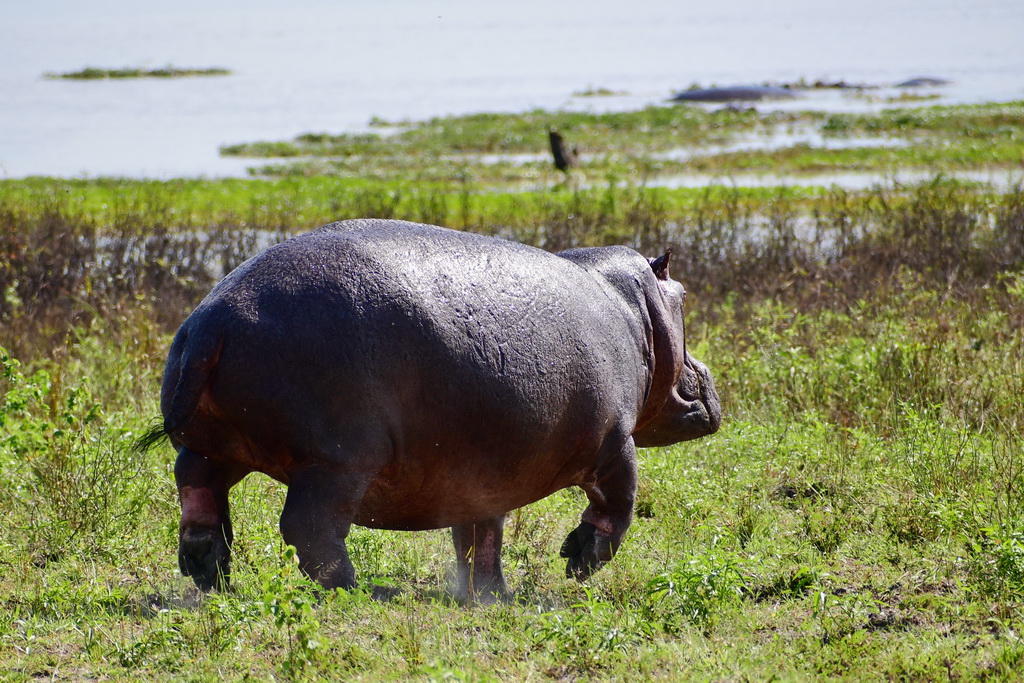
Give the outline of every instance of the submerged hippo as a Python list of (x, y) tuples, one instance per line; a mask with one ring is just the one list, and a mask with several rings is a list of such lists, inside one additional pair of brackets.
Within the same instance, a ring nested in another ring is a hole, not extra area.
[(724, 102), (747, 101), (758, 101), (772, 99), (792, 99), (798, 96), (795, 92), (787, 88), (768, 86), (751, 85), (747, 86), (713, 87), (684, 91), (673, 96), (669, 101)]
[(720, 421), (719, 400), (707, 367), (687, 354), (683, 318), (684, 287), (669, 279), (669, 253), (651, 262), (625, 247), (578, 249), (556, 255), (508, 241), (401, 221), (357, 220), (332, 224), (272, 247), (227, 275), (184, 322), (171, 345), (162, 387), (163, 424), (142, 445), (168, 435), (178, 453), (175, 474), (181, 505), (179, 565), (204, 590), (227, 581), (232, 537), (227, 491), (250, 472), (260, 471), (289, 486), (280, 526), (285, 541), (297, 548), (301, 570), (327, 588), (356, 586), (356, 575), (344, 544), (351, 524), (384, 529), (415, 530), (452, 527), (457, 560), (460, 598), (507, 596), (499, 557), (505, 514), (568, 486), (581, 486), (591, 502), (561, 548), (568, 575), (584, 579), (613, 557), (630, 525), (637, 483), (636, 446), (662, 446), (715, 433)]
[(935, 87), (949, 85), (951, 81), (941, 78), (923, 76), (909, 79), (895, 84), (895, 87), (905, 88), (920, 87)]

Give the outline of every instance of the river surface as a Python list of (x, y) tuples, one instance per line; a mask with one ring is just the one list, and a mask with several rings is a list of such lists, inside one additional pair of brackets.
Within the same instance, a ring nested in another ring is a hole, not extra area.
[[(127, 0), (4, 2), (0, 14), (0, 177), (53, 176), (214, 177), (244, 175), (248, 161), (219, 157), (220, 145), (249, 141), (289, 139), (304, 132), (365, 131), (372, 117), (395, 121), (483, 111), (521, 111), (532, 108), (623, 110), (660, 102), (694, 83), (704, 86), (825, 79), (887, 86), (915, 76), (941, 77), (953, 83), (934, 90), (938, 103), (1024, 100), (1024, 3), (1020, 0), (853, 0), (841, 3), (824, 0), (720, 0), (714, 3), (635, 0), (522, 0), (497, 4), (472, 0), (298, 0), (288, 3), (265, 0), (176, 0), (167, 4)], [(181, 68), (225, 67), (234, 73), (226, 77), (77, 81), (45, 79), (44, 73), (76, 71), (88, 66), (154, 68), (171, 65)], [(880, 109), (884, 103), (829, 90), (775, 106), (847, 110)], [(626, 92), (614, 97), (574, 97), (590, 87)]]

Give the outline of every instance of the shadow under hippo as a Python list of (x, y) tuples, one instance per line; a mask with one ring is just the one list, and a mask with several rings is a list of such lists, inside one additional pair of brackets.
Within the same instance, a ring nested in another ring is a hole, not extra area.
[(682, 286), (669, 278), (670, 252), (652, 261), (625, 247), (577, 249), (557, 254), (499, 239), (401, 221), (355, 220), (332, 224), (274, 246), (243, 264), (217, 285), (181, 326), (170, 349), (161, 394), (163, 425), (139, 441), (144, 449), (167, 435), (178, 452), (175, 474), (181, 505), (179, 566), (203, 590), (227, 584), (233, 536), (227, 491), (250, 472), (260, 471), (289, 486), (279, 525), (286, 543), (296, 546), (302, 571), (326, 588), (353, 588), (358, 582), (344, 542), (352, 524), (385, 529), (416, 530), (451, 527), (456, 552), (459, 598), (490, 600), (509, 596), (500, 561), (505, 514), (561, 489), (579, 485), (590, 499), (581, 521), (561, 546), (568, 576), (585, 579), (614, 556), (631, 522), (637, 483), (636, 446), (662, 446), (711, 434), (720, 426), (720, 405), (709, 370), (686, 352)]

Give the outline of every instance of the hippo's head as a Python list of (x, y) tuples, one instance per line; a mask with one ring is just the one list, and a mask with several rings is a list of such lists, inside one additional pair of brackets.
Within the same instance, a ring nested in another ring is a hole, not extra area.
[(648, 400), (639, 418), (633, 436), (637, 447), (664, 446), (709, 435), (719, 430), (721, 415), (720, 402), (708, 367), (687, 353), (684, 320), (685, 289), (669, 277), (670, 252), (650, 262), (657, 281), (657, 291), (647, 296), (653, 326), (655, 371)]

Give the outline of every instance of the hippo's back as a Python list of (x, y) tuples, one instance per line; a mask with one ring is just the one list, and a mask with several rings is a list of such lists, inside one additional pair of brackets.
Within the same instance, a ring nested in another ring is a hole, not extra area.
[(547, 252), (504, 240), (402, 221), (359, 220), (336, 223), (277, 245), (244, 264), (216, 287), (193, 315), (196, 324), (230, 325), (229, 343), (254, 345), (295, 361), (330, 363), (357, 375), (369, 370), (377, 378), (399, 366), (405, 374), (446, 365), (445, 371), (483, 372), (489, 379), (512, 377), (522, 380), (528, 367), (535, 367), (541, 375), (577, 353), (580, 345), (600, 344), (602, 319), (613, 325), (625, 312), (610, 308), (606, 291), (591, 275), (574, 264)]

